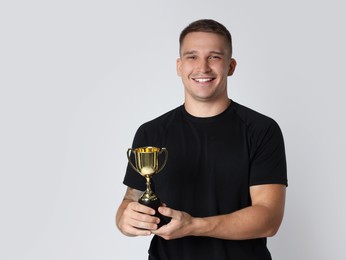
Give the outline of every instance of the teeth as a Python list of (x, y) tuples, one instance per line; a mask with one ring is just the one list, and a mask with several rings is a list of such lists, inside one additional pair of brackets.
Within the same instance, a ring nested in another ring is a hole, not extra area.
[(213, 80), (209, 78), (197, 78), (199, 79), (195, 79), (195, 81), (200, 82), (207, 82)]

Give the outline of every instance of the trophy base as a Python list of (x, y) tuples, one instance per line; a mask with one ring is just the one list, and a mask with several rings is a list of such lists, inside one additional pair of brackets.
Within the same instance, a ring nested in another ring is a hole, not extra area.
[(158, 228), (159, 228), (164, 225), (168, 223), (169, 222), (168, 218), (164, 216), (158, 212), (158, 209), (162, 204), (159, 198), (157, 198), (149, 200), (141, 197), (138, 201), (141, 204), (149, 207), (155, 210), (155, 214), (154, 216), (159, 218), (160, 219), (160, 223), (158, 224)]

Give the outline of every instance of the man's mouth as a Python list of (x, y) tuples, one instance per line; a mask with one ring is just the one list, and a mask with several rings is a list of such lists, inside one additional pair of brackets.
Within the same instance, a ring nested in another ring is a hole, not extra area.
[(193, 78), (193, 80), (200, 83), (204, 83), (212, 81), (214, 78)]

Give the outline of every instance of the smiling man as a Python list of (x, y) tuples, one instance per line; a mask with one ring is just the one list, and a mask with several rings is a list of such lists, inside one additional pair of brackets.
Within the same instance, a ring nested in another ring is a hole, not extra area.
[(283, 217), (287, 182), (285, 151), (281, 130), (274, 120), (237, 103), (229, 98), (227, 88), (227, 78), (233, 74), (237, 63), (232, 57), (232, 40), (229, 31), (221, 24), (213, 20), (204, 19), (193, 22), (183, 30), (180, 36), (180, 56), (177, 60), (177, 74), (181, 77), (184, 87), (185, 103), (161, 116), (140, 126), (134, 138), (133, 147), (155, 146), (166, 147), (169, 152), (169, 159), (163, 171), (152, 178), (155, 185), (155, 192), (164, 204), (158, 208), (159, 213), (168, 218), (168, 222), (160, 225), (160, 219), (155, 216), (155, 210), (138, 203), (138, 199), (145, 188), (145, 180), (129, 166), (123, 182), (128, 188), (116, 216), (116, 224), (120, 231), (127, 236), (145, 236), (154, 234), (149, 250), (149, 259), (225, 260), (230, 259), (244, 260), (249, 259), (270, 260), (271, 256), (266, 244), (267, 237), (275, 235), (279, 228)]

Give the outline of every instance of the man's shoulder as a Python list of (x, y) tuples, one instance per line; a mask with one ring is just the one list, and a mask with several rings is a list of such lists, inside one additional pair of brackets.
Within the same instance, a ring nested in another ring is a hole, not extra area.
[(241, 104), (234, 102), (235, 108), (237, 115), (241, 121), (245, 124), (247, 128), (252, 129), (260, 129), (274, 127), (278, 127), (277, 123), (274, 119), (269, 116)]
[(162, 126), (171, 124), (180, 114), (181, 112), (182, 105), (172, 109), (165, 113), (151, 120), (144, 123), (139, 127), (141, 128), (149, 128)]

